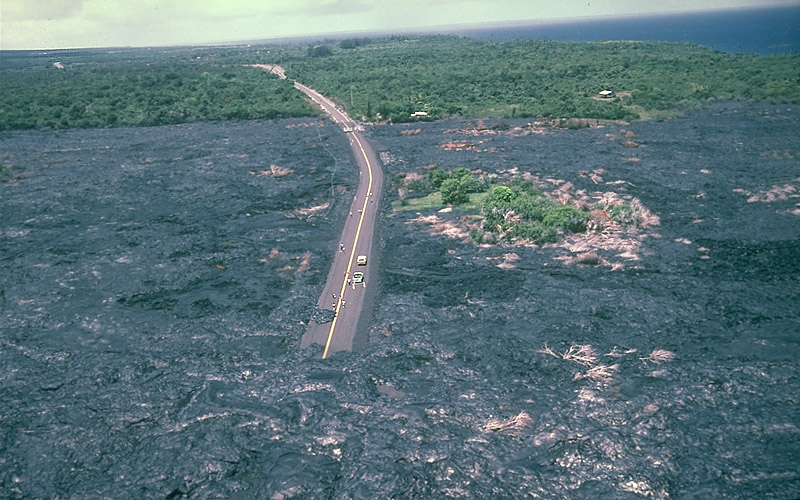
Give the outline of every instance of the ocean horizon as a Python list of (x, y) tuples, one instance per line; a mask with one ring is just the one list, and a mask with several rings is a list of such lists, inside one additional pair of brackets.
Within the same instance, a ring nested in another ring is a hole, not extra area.
[[(612, 41), (658, 41), (694, 43), (720, 52), (768, 55), (800, 55), (800, 4), (794, 6), (738, 9), (614, 17), (519, 21), (511, 23), (490, 23), (436, 26), (404, 30), (344, 32), (207, 43), (194, 46), (257, 44), (295, 44), (336, 41), (353, 37), (376, 38), (391, 36), (448, 34), (489, 41), (506, 41), (522, 39), (585, 42)], [(94, 50), (157, 48), (153, 47), (87, 47), (83, 48), (39, 49), (0, 49), (6, 57), (13, 54)]]
[(688, 13), (628, 16), (571, 20), (518, 22), (511, 25), (470, 25), (447, 27), (444, 32), (478, 39), (504, 41), (516, 39), (532, 39), (585, 42), (617, 40), (688, 42), (705, 46), (718, 51), (730, 53), (748, 53), (764, 55), (797, 54), (800, 50), (800, 5), (785, 7), (707, 11)]

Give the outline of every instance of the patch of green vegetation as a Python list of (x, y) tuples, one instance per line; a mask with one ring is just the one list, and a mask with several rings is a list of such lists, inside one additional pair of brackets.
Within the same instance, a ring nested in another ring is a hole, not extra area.
[(468, 169), (462, 167), (446, 172), (436, 167), (429, 172), (428, 177), (433, 187), (439, 190), (443, 204), (462, 205), (470, 201), (470, 194), (485, 192), (488, 187), (488, 182), (484, 179), (473, 177)]
[[(440, 189), (421, 197), (407, 198), (393, 202), (395, 210), (437, 210), (449, 205), (465, 216), (472, 214), (472, 220), (481, 221), (482, 230), (471, 230), (471, 237), (477, 242), (510, 242), (524, 240), (540, 244), (555, 241), (567, 234), (585, 232), (592, 217), (589, 206), (581, 207), (556, 201), (537, 187), (530, 180), (514, 177), (498, 184), (489, 182), (486, 178), (473, 176), (466, 168), (457, 168), (447, 172), (435, 167), (428, 172), (428, 180), (432, 189)], [(611, 205), (599, 204), (593, 208), (602, 210), (611, 219), (623, 225), (638, 224), (643, 219), (636, 207), (628, 203)], [(457, 196), (447, 190), (451, 188), (457, 189)]]
[(372, 42), (372, 38), (363, 37), (358, 38), (352, 38), (341, 40), (339, 43), (339, 48), (346, 49), (351, 49), (362, 46), (368, 45)]
[(591, 217), (589, 212), (572, 205), (565, 205), (552, 199), (531, 182), (516, 178), (508, 185), (495, 186), (484, 200), (482, 211), (484, 217), (483, 230), (494, 234), (494, 239), (501, 241), (527, 240), (539, 243), (554, 242), (564, 234), (584, 232)]
[[(283, 63), (293, 77), (338, 100), (354, 118), (371, 121), (388, 119), (397, 122), (450, 116), (511, 118), (520, 117), (619, 119), (634, 119), (642, 115), (657, 117), (672, 116), (701, 106), (709, 100), (763, 100), (800, 103), (800, 55), (765, 56), (721, 53), (694, 44), (663, 42), (607, 42), (585, 43), (538, 40), (482, 41), (452, 36), (424, 36), (420, 37), (394, 37), (373, 41), (369, 46), (334, 50), (328, 58), (310, 58), (298, 51), (284, 54)], [(600, 100), (594, 98), (601, 89), (614, 89), (619, 97)], [(411, 117), (417, 111), (427, 112), (425, 117)]]
[[(395, 121), (430, 120), (457, 115), (465, 117), (618, 120), (671, 117), (702, 106), (712, 100), (746, 100), (800, 103), (800, 55), (767, 56), (719, 53), (694, 44), (663, 42), (607, 42), (585, 43), (540, 40), (484, 41), (450, 36), (367, 38), (311, 45), (265, 45), (168, 49), (72, 50), (41, 52), (3, 51), (3, 90), (0, 96), (0, 129), (95, 127), (156, 125), (200, 121), (262, 119), (320, 115), (318, 110), (290, 82), (295, 78), (337, 101), (353, 118), (368, 121)], [(281, 80), (251, 64), (281, 64), (291, 80)], [(615, 89), (618, 98), (595, 99), (600, 89)]]
[[(462, 210), (477, 209), (479, 200), (483, 199), (478, 195), (486, 191), (489, 184), (485, 179), (473, 177), (468, 169), (460, 167), (447, 172), (435, 166), (424, 176), (417, 174), (399, 173), (394, 176), (393, 181), (395, 188), (402, 192), (401, 199), (396, 205), (401, 209), (412, 207), (416, 209), (431, 208), (435, 206), (442, 208), (447, 205), (459, 205)], [(421, 196), (408, 196), (409, 193), (423, 194)]]
[[(148, 126), (203, 121), (266, 119), (311, 116), (319, 114), (287, 80), (281, 80), (261, 69), (228, 62), (222, 57), (212, 57), (207, 51), (197, 55), (190, 49), (155, 51), (146, 51), (137, 49), (114, 54), (92, 51), (63, 51), (44, 56), (32, 53), (3, 55), (3, 89), (0, 95), (0, 130), (46, 128), (84, 128), (126, 126)], [(53, 61), (59, 62), (64, 69), (55, 68)]]
[[(415, 211), (428, 210), (438, 210), (446, 207), (448, 205), (443, 203), (441, 192), (437, 191), (424, 196), (393, 201), (391, 206), (396, 210), (411, 210)], [(458, 209), (466, 214), (473, 213), (479, 213), (483, 204), (483, 200), (490, 194), (487, 192), (469, 194), (466, 201), (458, 205)]]
[(392, 201), (392, 207), (396, 210), (416, 210), (439, 209), (443, 208), (446, 205), (442, 202), (441, 193), (437, 191), (422, 197), (409, 198), (405, 198), (401, 200)]
[(641, 207), (623, 202), (623, 203), (610, 206), (598, 203), (597, 208), (603, 210), (608, 217), (613, 221), (623, 225), (640, 226), (644, 220), (644, 215), (641, 211)]
[(472, 213), (480, 214), (482, 208), (486, 198), (491, 194), (487, 191), (488, 192), (474, 193), (470, 194), (468, 200), (464, 203), (459, 206), (459, 209), (467, 214)]

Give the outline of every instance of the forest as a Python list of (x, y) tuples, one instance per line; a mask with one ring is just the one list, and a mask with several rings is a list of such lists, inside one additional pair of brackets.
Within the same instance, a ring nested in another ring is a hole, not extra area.
[[(410, 116), (419, 111), (427, 112), (426, 120), (450, 116), (508, 118), (521, 117), (616, 119), (657, 118), (674, 116), (702, 106), (710, 100), (763, 100), (800, 103), (800, 56), (766, 56), (720, 53), (694, 44), (665, 42), (598, 42), (588, 43), (529, 40), (490, 42), (452, 36), (387, 38), (363, 47), (344, 49), (332, 45), (330, 55), (322, 57), (300, 57), (288, 52), (281, 62), (293, 77), (338, 100), (355, 118), (367, 121), (385, 120), (406, 121), (419, 118)], [(605, 89), (615, 90), (617, 98), (598, 100), (598, 92)]]
[(148, 126), (203, 121), (265, 119), (312, 116), (318, 113), (288, 81), (280, 80), (264, 71), (241, 64), (225, 63), (225, 52), (203, 50), (197, 51), (186, 48), (169, 50), (130, 49), (105, 53), (97, 51), (59, 51), (47, 54), (2, 54), (2, 90), (0, 94), (0, 130), (44, 128), (84, 128), (126, 126)]
[[(314, 44), (256, 45), (146, 49), (72, 50), (41, 52), (1, 52), (0, 130), (40, 128), (143, 126), (202, 121), (264, 119), (319, 115), (318, 110), (292, 87), (293, 78), (334, 99), (356, 120), (401, 122), (456, 117), (575, 119), (610, 120), (655, 119), (677, 116), (717, 100), (755, 100), (800, 104), (800, 55), (767, 56), (722, 53), (688, 43), (656, 42), (563, 42), (542, 40), (486, 41), (444, 35), (330, 40)], [(286, 69), (289, 81), (278, 79), (251, 64), (280, 64)], [(614, 90), (616, 97), (601, 100), (599, 90)]]

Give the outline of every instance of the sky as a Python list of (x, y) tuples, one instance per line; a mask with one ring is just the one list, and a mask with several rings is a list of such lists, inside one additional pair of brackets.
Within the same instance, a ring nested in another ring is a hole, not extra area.
[(481, 23), (496, 23), (648, 14), (702, 10), (798, 5), (799, 0), (0, 0), (0, 49), (46, 49), (100, 47), (145, 47), (204, 44), (344, 33), (393, 31), (408, 32), (429, 27)]

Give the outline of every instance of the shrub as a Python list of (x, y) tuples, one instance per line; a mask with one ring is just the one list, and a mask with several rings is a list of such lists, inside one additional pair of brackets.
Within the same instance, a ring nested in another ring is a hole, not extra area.
[(574, 206), (564, 205), (550, 198), (529, 181), (513, 178), (508, 186), (503, 185), (495, 186), (484, 201), (482, 212), (485, 218), (484, 229), (490, 232), (501, 233), (505, 239), (529, 240), (539, 243), (556, 241), (561, 234), (585, 231), (591, 214)]
[(484, 231), (474, 229), (470, 231), (470, 235), (472, 240), (479, 244), (483, 243), (484, 239)]
[(491, 199), (487, 201), (490, 203), (495, 203), (510, 204), (514, 197), (513, 191), (507, 186), (500, 185), (494, 187), (490, 195)]
[(549, 211), (542, 221), (544, 225), (562, 229), (566, 232), (582, 232), (586, 230), (586, 225), (590, 218), (589, 214), (571, 206), (565, 206), (555, 207)]
[(456, 205), (467, 202), (469, 199), (469, 195), (467, 189), (467, 184), (464, 179), (449, 178), (442, 182), (440, 189), (443, 203)]
[(432, 185), (437, 189), (439, 189), (444, 181), (448, 178), (448, 173), (442, 170), (435, 166), (429, 173), (429, 178)]
[(462, 179), (470, 178), (471, 174), (468, 169), (462, 167), (458, 167), (449, 172), (449, 178)]
[(598, 205), (598, 208), (604, 209), (609, 218), (614, 221), (621, 224), (628, 224), (637, 225), (639, 222), (639, 218), (633, 206), (628, 203), (622, 203), (616, 205), (608, 206), (602, 205)]

